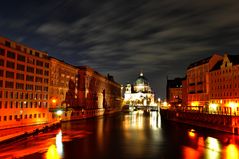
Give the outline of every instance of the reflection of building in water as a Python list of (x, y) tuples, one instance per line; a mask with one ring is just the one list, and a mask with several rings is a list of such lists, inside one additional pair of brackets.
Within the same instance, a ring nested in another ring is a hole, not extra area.
[(138, 77), (133, 85), (128, 83), (126, 86), (125, 90), (124, 97), (125, 104), (136, 105), (145, 105), (143, 106), (150, 105), (155, 105), (154, 100), (154, 94), (152, 91), (148, 81), (147, 78), (144, 77), (143, 73), (140, 73), (140, 76)]

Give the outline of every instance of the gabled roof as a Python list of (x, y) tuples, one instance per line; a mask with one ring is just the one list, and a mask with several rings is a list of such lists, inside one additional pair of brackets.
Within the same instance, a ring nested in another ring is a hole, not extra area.
[(206, 58), (193, 63), (188, 66), (187, 69), (189, 69), (203, 64), (208, 63), (212, 56)]
[(223, 62), (223, 60), (221, 60), (217, 62), (209, 72), (214, 71), (220, 69), (221, 66)]

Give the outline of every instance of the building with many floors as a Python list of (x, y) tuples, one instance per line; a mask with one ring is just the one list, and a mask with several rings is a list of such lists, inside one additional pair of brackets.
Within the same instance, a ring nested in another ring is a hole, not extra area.
[(115, 82), (113, 78), (114, 77), (109, 75), (105, 76), (104, 76), (99, 73), (91, 68), (86, 66), (82, 66), (78, 67), (79, 78), (78, 85), (78, 94), (79, 104), (82, 108), (87, 109), (103, 109), (101, 108), (108, 109), (115, 108), (121, 105), (121, 85)]
[(215, 54), (209, 57), (198, 61), (193, 63), (188, 66), (186, 74), (187, 84), (187, 105), (196, 106), (203, 105), (207, 105), (209, 100), (209, 90), (210, 86), (209, 75), (209, 71), (213, 68), (215, 64), (223, 58), (222, 56)]
[(50, 62), (48, 58), (48, 53), (40, 51), (12, 41), (6, 38), (0, 37), (0, 129), (4, 128), (27, 125), (46, 123), (51, 121), (52, 117), (48, 110), (49, 102), (49, 91), (50, 69)]
[(225, 54), (222, 56), (218, 55), (214, 55), (208, 58), (193, 63), (187, 68), (187, 72), (185, 80), (182, 80), (182, 106), (203, 106), (204, 110), (208, 111), (226, 113), (233, 113), (238, 114), (239, 110), (239, 55), (233, 55)]
[(239, 55), (232, 55), (224, 54), (223, 59), (217, 62), (214, 66), (210, 72), (210, 89), (209, 93), (210, 97), (209, 103), (209, 109), (212, 111), (221, 111), (226, 112), (231, 111), (235, 112), (239, 111), (238, 107), (239, 99)]
[(6, 38), (0, 37), (0, 129), (53, 122), (60, 119), (65, 120), (71, 120), (95, 116), (104, 114), (105, 110), (119, 109), (121, 105), (121, 87), (118, 83), (114, 81), (112, 75), (104, 76), (97, 72), (93, 69), (85, 66), (74, 66), (63, 61), (50, 56), (45, 52), (37, 50), (10, 40)]

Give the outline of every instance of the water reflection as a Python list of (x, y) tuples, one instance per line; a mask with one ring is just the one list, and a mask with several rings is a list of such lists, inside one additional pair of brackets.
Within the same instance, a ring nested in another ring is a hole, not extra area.
[(239, 155), (238, 146), (237, 146), (234, 144), (229, 144), (226, 148), (226, 153), (225, 157), (228, 159), (239, 159)]
[(220, 144), (218, 139), (211, 137), (207, 137), (205, 143), (206, 143), (205, 147), (206, 145), (205, 154), (207, 159), (219, 159), (221, 156), (221, 144)]
[(48, 149), (47, 153), (46, 154), (46, 159), (60, 159), (60, 155), (58, 153), (57, 149), (55, 145), (51, 145)]
[(228, 135), (223, 134), (218, 136), (218, 138), (207, 136), (202, 135), (198, 132), (197, 132), (193, 129), (189, 129), (187, 133), (187, 138), (185, 138), (183, 142), (185, 144), (182, 146), (183, 158), (186, 159), (191, 159), (189, 158), (198, 159), (204, 158), (207, 159), (239, 159), (239, 151), (238, 146), (237, 144), (227, 143), (230, 142), (234, 142), (234, 143), (238, 142), (238, 140), (239, 136), (230, 135), (226, 134)]
[(62, 136), (62, 131), (60, 130), (58, 134), (56, 136), (56, 145), (57, 151), (62, 158), (63, 155), (63, 149)]
[(161, 121), (160, 114), (157, 112), (151, 112), (149, 115), (149, 121), (144, 119), (146, 118), (145, 115), (144, 111), (135, 111), (130, 114), (124, 116), (124, 120), (123, 125), (125, 129), (136, 129), (141, 130), (145, 129), (145, 127), (149, 125), (152, 129), (156, 130), (161, 128)]
[(10, 144), (0, 145), (0, 158), (21, 158), (34, 159), (38, 158), (53, 159), (96, 158), (101, 159), (114, 158), (118, 158), (122, 159), (126, 158), (158, 158), (197, 159), (239, 159), (239, 151), (238, 146), (239, 140), (239, 136), (220, 132), (203, 130), (199, 128), (189, 126), (176, 123), (161, 121), (160, 113), (156, 112), (145, 113), (142, 111), (136, 111), (129, 114), (122, 114), (78, 121), (62, 123), (61, 130), (56, 130), (27, 138)]

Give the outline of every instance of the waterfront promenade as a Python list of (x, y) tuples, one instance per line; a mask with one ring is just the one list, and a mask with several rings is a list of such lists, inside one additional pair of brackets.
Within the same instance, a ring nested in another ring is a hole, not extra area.
[(228, 132), (235, 134), (239, 134), (239, 116), (235, 113), (231, 113), (231, 111), (204, 111), (206, 110), (202, 108), (204, 107), (184, 107), (182, 108), (160, 109), (160, 112), (163, 119), (169, 120), (181, 123), (198, 126), (221, 131)]

